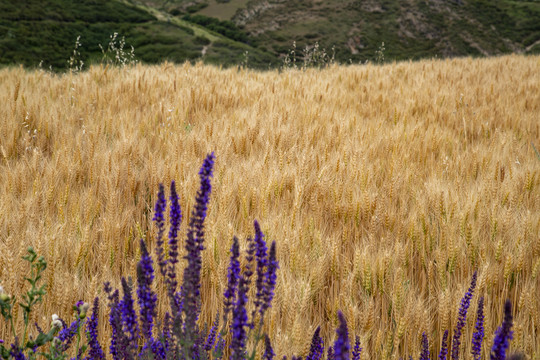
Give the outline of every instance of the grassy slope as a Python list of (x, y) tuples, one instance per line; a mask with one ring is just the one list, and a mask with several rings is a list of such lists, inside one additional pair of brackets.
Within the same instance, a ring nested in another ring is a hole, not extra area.
[(234, 20), (242, 24), (273, 52), (282, 53), (288, 49), (293, 39), (302, 47), (318, 41), (328, 49), (335, 45), (338, 50), (338, 60), (371, 60), (381, 43), (385, 43), (387, 59), (403, 59), (439, 56), (489, 55), (513, 52), (540, 52), (540, 46), (530, 46), (540, 39), (540, 3), (536, 1), (483, 0), (443, 1), (409, 0), (405, 1), (391, 0), (352, 1), (334, 0), (323, 1), (309, 0), (290, 2), (269, 1), (271, 7), (265, 7), (262, 0), (252, 0), (247, 8), (252, 10), (239, 12)]
[(244, 8), (248, 4), (249, 0), (231, 0), (226, 3), (219, 3), (214, 0), (208, 2), (208, 6), (198, 12), (203, 15), (219, 18), (221, 20), (228, 20), (232, 19), (238, 10)]
[(256, 68), (265, 68), (270, 64), (276, 65), (276, 58), (272, 54), (263, 52), (246, 44), (234, 41), (196, 24), (183, 20), (177, 16), (172, 16), (168, 13), (181, 1), (163, 3), (159, 1), (136, 0), (129, 1), (139, 8), (144, 10), (150, 13), (160, 20), (177, 25), (183, 28), (189, 28), (198, 39), (207, 39), (203, 43), (205, 47), (205, 53), (203, 59), (206, 63), (226, 65), (226, 66), (237, 65), (245, 61), (245, 56), (246, 50), (249, 54), (249, 65)]
[[(21, 63), (28, 66), (37, 65), (41, 59), (46, 67), (65, 68), (77, 35), (81, 35), (82, 57), (85, 62), (98, 60), (101, 55), (98, 44), (106, 45), (110, 34), (116, 32), (126, 36), (127, 43), (135, 47), (137, 57), (144, 62), (153, 63), (165, 60), (177, 62), (200, 59), (203, 53), (205, 62), (225, 65), (238, 64), (244, 60), (244, 52), (249, 51), (249, 65), (260, 68), (280, 64), (279, 56), (289, 51), (294, 39), (300, 49), (318, 42), (328, 50), (335, 45), (337, 60), (341, 62), (373, 60), (381, 42), (385, 43), (385, 57), (392, 60), (471, 55), (491, 55), (513, 52), (540, 53), (540, 5), (539, 1), (485, 0), (457, 0), (451, 1), (399, 0), (304, 0), (294, 1), (232, 0), (226, 3), (219, 3), (215, 0), (126, 0), (120, 1), (86, 0), (76, 3), (66, 0), (28, 0), (15, 4), (8, 0), (0, 0), (0, 64)], [(199, 9), (197, 13), (222, 19), (232, 19), (250, 35), (246, 45), (180, 19), (185, 13)]]
[(255, 65), (266, 66), (273, 58), (244, 44), (234, 42), (218, 34), (212, 34), (204, 29), (175, 18), (166, 19), (166, 15), (156, 9), (150, 10), (115, 1), (99, 0), (85, 0), (75, 4), (68, 0), (31, 0), (16, 4), (7, 0), (0, 0), (0, 64), (22, 64), (26, 66), (36, 66), (42, 61), (45, 68), (62, 69), (67, 67), (67, 61), (72, 54), (76, 38), (80, 35), (82, 46), (80, 47), (81, 59), (86, 63), (100, 60), (102, 56), (99, 43), (106, 48), (111, 34), (116, 32), (125, 37), (127, 46), (134, 46), (137, 59), (150, 63), (156, 63), (165, 60), (180, 62), (199, 59), (205, 46), (209, 46), (205, 60), (210, 63), (239, 64), (246, 49), (252, 52)]

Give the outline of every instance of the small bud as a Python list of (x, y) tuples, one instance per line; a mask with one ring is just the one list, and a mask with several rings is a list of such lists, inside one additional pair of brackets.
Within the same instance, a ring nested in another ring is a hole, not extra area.
[(4, 301), (8, 301), (10, 297), (9, 296), (4, 290), (2, 286), (0, 284), (0, 300), (6, 302)]
[(60, 329), (62, 326), (62, 321), (61, 323), (60, 319), (57, 314), (53, 314), (52, 317), (52, 321), (51, 326), (54, 328)]
[(80, 318), (83, 319), (86, 317), (87, 312), (89, 309), (89, 304), (85, 302), (79, 307), (80, 311)]
[(54, 337), (53, 341), (52, 342), (53, 347), (57, 348), (62, 342), (58, 337)]

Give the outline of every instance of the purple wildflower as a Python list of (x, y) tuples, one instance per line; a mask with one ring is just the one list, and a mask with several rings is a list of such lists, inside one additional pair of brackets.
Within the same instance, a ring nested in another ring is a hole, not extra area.
[(306, 360), (319, 360), (322, 358), (323, 354), (322, 339), (320, 336), (320, 325), (315, 331), (311, 341), (310, 350), (308, 356), (307, 355)]
[(94, 300), (92, 311), (92, 315), (86, 325), (87, 331), (88, 343), (89, 349), (89, 353), (85, 360), (105, 360), (105, 355), (98, 340), (98, 323), (99, 303), (99, 299), (97, 296)]
[(233, 320), (231, 326), (232, 337), (231, 348), (232, 352), (231, 359), (236, 360), (240, 360), (245, 358), (246, 332), (246, 327), (249, 326), (248, 322), (248, 318), (246, 310), (247, 301), (248, 301), (247, 293), (249, 289), (249, 281), (245, 272), (240, 275), (237, 300), (233, 309)]
[(336, 331), (337, 335), (337, 338), (335, 342), (333, 347), (334, 351), (334, 360), (348, 360), (349, 358), (350, 343), (349, 342), (347, 324), (344, 316), (342, 312), (338, 310), (338, 317), (340, 325)]
[(466, 323), (467, 312), (470, 305), (470, 302), (473, 295), (476, 284), (477, 276), (477, 272), (475, 271), (472, 278), (471, 284), (468, 290), (464, 296), (461, 301), (459, 312), (458, 321), (454, 333), (452, 341), (452, 351), (451, 355), (453, 360), (459, 360), (460, 339), (462, 332), (462, 330)]
[[(36, 321), (34, 324), (39, 334), (43, 334), (43, 330), (41, 328)], [(0, 344), (3, 343), (3, 340), (0, 339)]]
[(213, 354), (213, 358), (216, 359), (221, 359), (223, 356), (225, 344), (225, 339), (223, 338), (221, 333), (218, 333), (216, 343), (214, 347)]
[(422, 348), (420, 356), (420, 360), (428, 360), (430, 359), (429, 348), (429, 344), (427, 336), (424, 331), (422, 335)]
[[(166, 350), (163, 341), (153, 340), (151, 344), (151, 350), (153, 355), (155, 356), (154, 359), (163, 360), (167, 359)], [(145, 357), (141, 357), (139, 358), (143, 358)]]
[(506, 300), (504, 308), (504, 319), (502, 325), (496, 330), (495, 335), (494, 342), (491, 350), (490, 359), (493, 360), (506, 360), (506, 352), (509, 347), (509, 342), (512, 338), (513, 332), (511, 331), (513, 318), (512, 317), (511, 304), (510, 300)]
[(253, 270), (254, 256), (256, 252), (256, 244), (254, 240), (250, 237), (247, 238), (247, 244), (248, 242), (245, 258), (247, 262), (247, 263), (243, 271), (246, 282), (246, 286), (250, 287), (249, 286), (251, 282), (251, 276), (252, 276), (254, 272)]
[(141, 248), (141, 258), (137, 266), (137, 280), (138, 284), (137, 293), (138, 298), (141, 328), (142, 335), (146, 338), (147, 342), (152, 342), (152, 332), (154, 319), (156, 315), (156, 307), (157, 297), (151, 288), (154, 277), (153, 262), (148, 252), (144, 242), (141, 238), (140, 244)]
[(270, 247), (268, 259), (267, 269), (264, 289), (263, 294), (263, 302), (261, 306), (261, 314), (264, 315), (264, 313), (271, 305), (274, 295), (274, 291), (276, 284), (277, 276), (276, 274), (279, 267), (278, 262), (276, 259), (276, 245), (274, 240)]
[(76, 334), (81, 323), (80, 319), (76, 319), (71, 323), (69, 327), (65, 327), (61, 330), (60, 331), (58, 335), (58, 339), (62, 342), (62, 344), (59, 348), (59, 351), (63, 352), (67, 350), (71, 344), (71, 342)]
[(446, 358), (448, 350), (448, 345), (447, 343), (449, 332), (448, 330), (445, 330), (442, 341), (441, 348), (439, 355), (439, 360), (446, 360)]
[(174, 180), (172, 181), (170, 191), (170, 218), (169, 241), (169, 258), (168, 281), (168, 287), (169, 295), (172, 297), (176, 289), (177, 284), (176, 277), (176, 264), (178, 261), (178, 241), (177, 239), (182, 217), (181, 209), (179, 204), (179, 200)]
[(15, 341), (12, 345), (11, 343), (11, 350), (9, 353), (13, 358), (15, 360), (26, 360), (26, 358), (23, 352), (18, 345), (18, 340), (16, 336)]
[(112, 329), (110, 349), (110, 352), (114, 360), (124, 359), (129, 357), (125, 352), (129, 345), (128, 340), (123, 331), (121, 312), (120, 307), (118, 289), (113, 292), (109, 282), (105, 282), (104, 287), (105, 291), (108, 295), (109, 305), (110, 310), (109, 321)]
[(327, 352), (327, 360), (335, 360), (334, 351), (333, 347), (331, 346), (329, 346)]
[[(185, 257), (188, 263), (184, 270), (182, 299), (183, 297), (183, 311), (185, 315), (184, 329), (185, 329), (184, 339), (187, 344), (195, 345), (195, 341), (198, 335), (197, 321), (200, 309), (200, 285), (202, 262), (201, 251), (205, 248), (203, 247), (204, 237), (204, 221), (206, 217), (207, 208), (211, 191), (211, 180), (214, 162), (214, 155), (212, 152), (204, 161), (199, 173), (201, 183), (196, 198), (195, 207), (192, 211), (185, 247), (187, 253)], [(188, 358), (191, 352), (188, 348), (188, 354), (186, 354)]]
[(204, 349), (209, 353), (212, 349), (214, 345), (216, 339), (217, 331), (219, 324), (219, 313), (218, 313), (210, 330), (207, 336), (206, 340), (204, 344)]
[(129, 335), (128, 339), (131, 352), (134, 354), (137, 348), (138, 334), (138, 325), (137, 320), (136, 313), (134, 309), (134, 302), (132, 296), (132, 282), (130, 277), (129, 282), (122, 276), (121, 282), (124, 295), (122, 300), (119, 304), (120, 307), (124, 333)]
[(352, 360), (360, 360), (361, 353), (362, 349), (360, 346), (360, 340), (358, 336), (356, 336), (355, 339), (355, 344), (354, 348), (352, 352)]
[(162, 332), (162, 335), (165, 349), (168, 350), (170, 346), (171, 340), (171, 335), (170, 331), (171, 323), (171, 317), (168, 311), (165, 314)]
[[(247, 263), (243, 271), (242, 277), (239, 281), (239, 295), (240, 293), (240, 289), (243, 280), (244, 281), (243, 285), (245, 288), (245, 306), (247, 306), (247, 295), (251, 281), (251, 277), (254, 272), (253, 264), (254, 266), (254, 256), (256, 252), (256, 244), (254, 240), (250, 237), (247, 238), (248, 247), (246, 251), (246, 256), (245, 256)], [(251, 322), (247, 322), (247, 327), (254, 328), (253, 318)]]
[(153, 221), (154, 221), (158, 230), (157, 240), (156, 245), (156, 250), (157, 260), (162, 276), (165, 277), (167, 272), (166, 267), (167, 261), (164, 257), (163, 240), (163, 235), (165, 230), (164, 223), (164, 214), (166, 207), (166, 201), (164, 192), (164, 188), (163, 184), (159, 184), (158, 199), (155, 204), (154, 215)]
[(273, 360), (275, 354), (271, 345), (271, 343), (270, 339), (266, 333), (265, 336), (265, 350), (263, 355), (263, 359), (266, 360)]
[(264, 315), (265, 308), (262, 307), (265, 302), (264, 296), (265, 292), (267, 272), (268, 259), (267, 248), (266, 243), (263, 238), (264, 236), (257, 221), (255, 219), (254, 224), (255, 232), (255, 236), (254, 240), (256, 247), (256, 272), (257, 276), (256, 281), (256, 295), (254, 303), (256, 308), (253, 311), (252, 318), (255, 318), (255, 313), (258, 309), (261, 315), (261, 320)]
[(238, 239), (235, 235), (233, 238), (233, 244), (231, 248), (230, 264), (228, 270), (228, 284), (226, 289), (224, 293), (224, 314), (223, 318), (225, 323), (227, 322), (227, 318), (228, 314), (232, 309), (234, 303), (235, 303), (237, 291), (238, 282), (240, 274), (239, 249), (239, 244)]
[(478, 302), (477, 319), (475, 328), (475, 332), (473, 333), (472, 342), (472, 348), (471, 352), (473, 356), (474, 360), (480, 360), (481, 356), (481, 351), (482, 343), (484, 335), (484, 317), (483, 313), (484, 301), (484, 297), (481, 297)]

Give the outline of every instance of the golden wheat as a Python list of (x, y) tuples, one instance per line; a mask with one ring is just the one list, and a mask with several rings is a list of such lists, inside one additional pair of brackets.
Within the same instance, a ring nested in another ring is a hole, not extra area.
[[(44, 281), (49, 285), (46, 301), (37, 308), (36, 322), (48, 328), (53, 313), (70, 320), (72, 306), (79, 298), (88, 301), (100, 295), (100, 331), (103, 344), (109, 333), (102, 283), (110, 280), (118, 289), (121, 276), (134, 276), (141, 236), (153, 247), (156, 233), (151, 221), (158, 184), (176, 180), (184, 216), (183, 224), (188, 223), (198, 182), (197, 171), (205, 155), (214, 150), (217, 158), (207, 225), (202, 283), (203, 307), (200, 321), (209, 324), (220, 307), (233, 233), (243, 238), (252, 233), (252, 219), (258, 219), (268, 239), (277, 241), (280, 266), (275, 298), (265, 325), (278, 355), (305, 355), (312, 332), (318, 325), (327, 344), (335, 338), (336, 311), (342, 309), (353, 331), (361, 337), (365, 355), (393, 358), (419, 353), (422, 330), (426, 332), (435, 352), (445, 329), (455, 327), (459, 301), (467, 288), (474, 270), (479, 269), (479, 284), (464, 332), (463, 353), (468, 355), (478, 296), (486, 296), (486, 344), (502, 319), (504, 299), (510, 298), (515, 308), (516, 339), (511, 345), (536, 359), (540, 354), (540, 296), (540, 162), (530, 144), (540, 147), (540, 57), (507, 56), (498, 58), (437, 60), (376, 66), (333, 67), (323, 70), (260, 72), (195, 65), (138, 66), (124, 69), (95, 67), (76, 75), (58, 75), (12, 67), (0, 71), (0, 208), (0, 281), (7, 292), (20, 296), (26, 270), (20, 258), (28, 246), (35, 246), (50, 264)], [(7, 325), (1, 324), (0, 338), (10, 341)], [(164, 287), (158, 282), (156, 289), (164, 299)], [(158, 307), (164, 312), (165, 300)]]

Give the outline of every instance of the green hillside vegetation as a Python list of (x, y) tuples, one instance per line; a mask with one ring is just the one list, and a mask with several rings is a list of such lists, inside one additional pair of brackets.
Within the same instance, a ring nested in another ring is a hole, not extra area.
[(202, 26), (208, 29), (218, 33), (227, 37), (233, 40), (238, 41), (245, 43), (248, 43), (249, 39), (247, 34), (239, 28), (238, 28), (234, 22), (227, 20), (220, 20), (216, 18), (206, 16), (204, 15), (196, 14), (194, 15), (185, 15), (182, 19)]
[(432, 57), (497, 55), (511, 52), (540, 53), (540, 1), (478, 0), (429, 1), (423, 0), (371, 0), (357, 1), (329, 0), (301, 0), (292, 2), (251, 0), (246, 9), (237, 12), (233, 19), (237, 25), (242, 26), (270, 51), (276, 54), (285, 52), (290, 46), (292, 39), (296, 40), (298, 47), (302, 48), (317, 42), (328, 49), (335, 45), (337, 52), (336, 57), (340, 62), (372, 60), (381, 43), (385, 44), (387, 59), (414, 59)]
[(72, 55), (77, 37), (80, 37), (79, 58), (86, 64), (102, 61), (103, 55), (100, 45), (106, 50), (113, 33), (118, 33), (117, 43), (125, 36), (124, 51), (129, 52), (134, 46), (136, 59), (146, 63), (157, 63), (167, 60), (178, 63), (202, 59), (209, 63), (228, 65), (237, 65), (247, 50), (251, 55), (251, 65), (258, 67), (268, 67), (268, 63), (274, 60), (272, 55), (263, 53), (244, 44), (235, 41), (217, 33), (211, 33), (197, 25), (176, 19), (162, 19), (142, 8), (117, 1), (103, 0), (84, 0), (76, 2), (69, 0), (30, 0), (15, 3), (8, 0), (0, 0), (0, 65), (22, 64), (27, 67), (41, 66), (55, 70), (64, 70), (68, 68), (68, 61)]
[[(118, 33), (118, 40), (125, 36), (125, 52), (134, 47), (136, 59), (146, 63), (197, 61), (228, 66), (247, 62), (248, 66), (261, 69), (283, 65), (284, 54), (289, 54), (295, 41), (298, 61), (303, 61), (303, 50), (317, 44), (328, 53), (335, 48), (335, 60), (341, 63), (383, 60), (399, 60), (438, 57), (471, 56), (488, 56), (514, 52), (530, 54), (540, 53), (540, 1), (485, 0), (451, 0), (447, 1), (405, 0), (305, 0), (291, 1), (269, 0), (83, 0), (75, 2), (68, 0), (27, 0), (20, 2), (0, 0), (0, 65), (22, 64), (32, 68), (42, 63), (42, 67), (65, 71), (76, 41), (80, 35), (80, 58), (86, 65), (103, 60), (101, 45), (106, 48), (112, 34)], [(384, 54), (380, 51), (384, 42)]]

